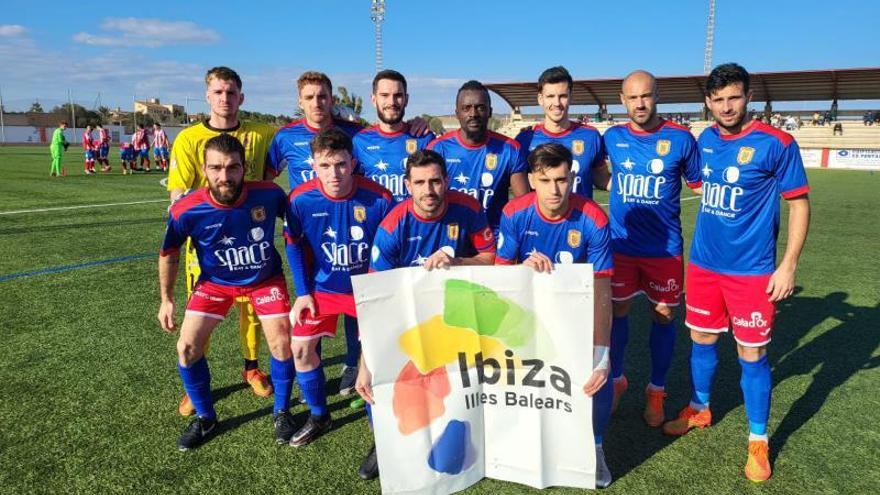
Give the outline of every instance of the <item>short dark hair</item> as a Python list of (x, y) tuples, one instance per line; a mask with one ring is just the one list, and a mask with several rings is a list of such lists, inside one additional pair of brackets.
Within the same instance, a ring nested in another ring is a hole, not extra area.
[(550, 168), (555, 168), (565, 163), (570, 171), (573, 160), (572, 152), (564, 146), (558, 143), (546, 143), (536, 147), (528, 156), (529, 172), (534, 173)]
[(160, 127), (161, 129), (161, 124), (157, 122), (156, 121), (153, 125), (153, 126), (158, 127)]
[(138, 123), (138, 128), (140, 129), (144, 129), (144, 124), (140, 123), (139, 125)]
[(711, 95), (721, 89), (735, 83), (742, 83), (744, 93), (748, 93), (750, 85), (750, 76), (746, 69), (735, 63), (727, 63), (716, 66), (709, 75), (706, 82), (706, 89), (707, 95)]
[(375, 93), (377, 89), (378, 82), (383, 79), (393, 80), (399, 82), (403, 85), (404, 93), (408, 92), (407, 91), (407, 82), (404, 76), (400, 73), (394, 70), (387, 69), (381, 71), (376, 74), (373, 80), (372, 85), (372, 92)]
[(210, 84), (210, 81), (215, 78), (221, 80), (234, 82), (240, 91), (242, 88), (242, 81), (239, 75), (233, 69), (223, 66), (217, 66), (208, 70), (205, 77), (205, 81), (206, 85)]
[(483, 84), (476, 80), (471, 80), (464, 83), (458, 90), (456, 97), (456, 103), (461, 92), (468, 90), (481, 91), (485, 93), (488, 101), (492, 102), (487, 88)]
[(405, 166), (405, 178), (410, 178), (411, 170), (418, 167), (423, 167), (436, 164), (440, 167), (441, 173), (444, 178), (447, 177), (447, 170), (445, 160), (440, 154), (432, 150), (421, 150), (415, 152), (407, 158)]
[(235, 137), (226, 133), (222, 133), (213, 137), (206, 142), (204, 149), (204, 153), (203, 160), (204, 160), (209, 150), (216, 151), (228, 155), (237, 153), (243, 165), (245, 164), (245, 149), (241, 142)]
[(97, 123), (96, 126), (96, 127), (103, 128), (101, 123)]
[(352, 156), (353, 150), (352, 142), (349, 136), (340, 130), (335, 128), (331, 128), (316, 134), (310, 143), (311, 152), (313, 156), (320, 152), (331, 151), (346, 151)]
[(554, 84), (562, 82), (567, 82), (569, 91), (573, 90), (573, 80), (570, 74), (566, 68), (562, 66), (554, 66), (543, 71), (538, 80), (538, 88), (540, 93), (542, 91), (545, 84)]

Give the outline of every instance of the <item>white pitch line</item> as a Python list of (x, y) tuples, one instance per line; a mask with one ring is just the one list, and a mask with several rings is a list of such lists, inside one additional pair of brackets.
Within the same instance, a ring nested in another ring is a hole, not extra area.
[(57, 211), (94, 208), (129, 205), (146, 204), (164, 202), (168, 202), (168, 199), (159, 199), (155, 200), (150, 200), (130, 202), (100, 204), (84, 205), (61, 207), (44, 208), (38, 209), (20, 210), (0, 212), (0, 215), (7, 215), (31, 213)]

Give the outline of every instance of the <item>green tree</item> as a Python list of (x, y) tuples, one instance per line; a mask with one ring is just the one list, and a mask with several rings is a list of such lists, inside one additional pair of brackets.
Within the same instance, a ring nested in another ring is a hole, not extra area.
[(29, 110), (28, 111), (32, 113), (44, 113), (44, 110), (42, 106), (39, 102), (40, 101), (35, 101), (31, 106)]
[(337, 87), (337, 94), (333, 96), (333, 101), (334, 105), (344, 106), (351, 110), (355, 114), (359, 116), (363, 108), (363, 100), (361, 97), (349, 92), (344, 86)]

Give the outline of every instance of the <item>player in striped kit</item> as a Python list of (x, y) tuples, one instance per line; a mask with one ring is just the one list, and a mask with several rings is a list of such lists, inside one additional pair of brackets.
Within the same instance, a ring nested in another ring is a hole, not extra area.
[(82, 137), (82, 146), (84, 154), (84, 173), (87, 175), (92, 175), (96, 173), (94, 169), (95, 156), (98, 148), (98, 144), (92, 136), (93, 128), (89, 123), (83, 132)]
[(98, 145), (96, 160), (102, 165), (102, 172), (108, 172), (112, 170), (108, 159), (111, 139), (109, 131), (102, 126), (99, 122), (96, 126), (98, 131), (97, 145)]
[(159, 168), (163, 171), (167, 171), (168, 167), (169, 149), (169, 141), (165, 132), (159, 123), (154, 123), (153, 128), (153, 142), (154, 154), (157, 164), (157, 168)]

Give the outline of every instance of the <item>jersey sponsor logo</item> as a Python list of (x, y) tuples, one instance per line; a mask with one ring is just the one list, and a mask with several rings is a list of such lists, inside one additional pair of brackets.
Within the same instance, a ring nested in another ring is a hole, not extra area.
[(621, 165), (627, 170), (632, 170), (635, 164), (628, 156), (625, 161), (621, 162)]
[(407, 139), (405, 143), (405, 147), (407, 154), (412, 154), (416, 152), (417, 150), (417, 140), (413, 139)]
[(535, 231), (528, 230), (524, 232), (526, 236), (533, 236), (537, 237), (540, 235), (539, 232)]
[(216, 223), (207, 226), (204, 228), (205, 230), (217, 228), (221, 227), (224, 224), (220, 223)]
[(574, 229), (570, 229), (567, 234), (567, 242), (570, 247), (575, 248), (580, 247), (582, 239), (581, 232)]
[(265, 221), (267, 216), (265, 207), (261, 206), (255, 206), (250, 211), (251, 217), (254, 222), (261, 222)]
[(689, 304), (686, 304), (686, 309), (695, 313), (700, 314), (705, 316), (709, 316), (711, 314), (710, 311), (700, 308), (698, 308)]
[(468, 183), (470, 179), (469, 177), (464, 175), (461, 171), (453, 180), (454, 180), (458, 183), (464, 185), (468, 184)]
[(373, 151), (381, 149), (382, 148), (378, 145), (371, 145), (366, 147), (366, 149), (370, 151)]
[(495, 193), (494, 189), (488, 188), (479, 188), (457, 187), (450, 186), (450, 189), (467, 194), (478, 200), (482, 206), (483, 210), (487, 210), (489, 204)]
[(451, 240), (457, 240), (459, 235), (459, 227), (458, 223), (450, 223), (447, 227), (447, 237)]
[(323, 235), (327, 236), (333, 239), (336, 239), (337, 235), (337, 231), (333, 230), (332, 226), (328, 226), (326, 230), (323, 233)]
[(560, 251), (556, 253), (555, 259), (555, 263), (560, 264), (572, 264), (574, 261), (574, 257), (572, 253), (567, 251)]
[(409, 242), (413, 242), (422, 240), (422, 236), (419, 235), (417, 236), (408, 237), (407, 240)]
[(357, 222), (362, 223), (366, 220), (366, 211), (365, 207), (361, 206), (355, 206), (353, 209), (353, 214), (354, 218)]
[(707, 148), (705, 147), (701, 149), (703, 152), (711, 154), (715, 152), (714, 151), (712, 148)]
[(669, 279), (664, 287), (652, 281), (649, 282), (649, 287), (658, 292), (663, 293), (674, 293), (679, 291), (680, 287), (677, 283), (675, 279)]
[(406, 196), (406, 192), (404, 178), (403, 174), (374, 174), (369, 177), (372, 181), (381, 185), (390, 191), (395, 198), (398, 198)]
[(487, 153), (485, 159), (485, 168), (490, 171), (496, 169), (498, 162), (498, 158), (497, 154), (491, 153)]
[(661, 190), (667, 179), (659, 174), (663, 168), (662, 162), (658, 158), (659, 164), (659, 171), (655, 171), (658, 166), (653, 160), (647, 165), (647, 169), (652, 174), (646, 175), (635, 173), (626, 173), (618, 172), (616, 176), (617, 193), (620, 195), (623, 203), (656, 204), (662, 199), (662, 194)]
[(319, 212), (315, 213), (310, 214), (313, 218), (318, 217), (325, 217), (329, 216), (329, 212)]
[(616, 143), (615, 146), (621, 148), (628, 148), (629, 146), (629, 144), (625, 143)]
[(574, 155), (582, 155), (585, 149), (584, 142), (583, 140), (573, 140), (572, 143), (572, 148), (571, 150)]
[(446, 161), (448, 163), (461, 163), (461, 159), (457, 158), (447, 158)]
[(295, 144), (293, 145), (300, 147), (309, 145), (309, 142), (307, 141), (298, 141), (293, 143)]
[[(719, 216), (734, 218), (737, 212), (741, 211), (741, 207), (737, 206), (737, 202), (744, 194), (744, 189), (736, 184), (740, 177), (740, 172), (738, 167), (734, 166), (730, 166), (725, 168), (721, 175), (724, 182), (712, 182), (704, 181), (702, 189), (701, 202), (701, 211)], [(706, 164), (703, 169), (703, 176), (708, 177), (712, 174), (713, 170)]]
[(752, 312), (749, 319), (742, 318), (735, 316), (732, 317), (733, 324), (740, 327), (749, 328), (764, 328), (768, 325), (768, 321), (764, 319), (761, 312)]
[(361, 241), (347, 243), (325, 242), (321, 244), (321, 248), (327, 262), (331, 264), (333, 271), (346, 271), (360, 268), (366, 261), (367, 254), (371, 249), (368, 243)]
[(272, 287), (269, 294), (265, 296), (260, 296), (255, 299), (255, 305), (262, 305), (285, 300), (285, 296), (280, 289), (276, 287)]
[(251, 229), (248, 233), (248, 240), (253, 243), (257, 242), (262, 241), (265, 236), (265, 232), (262, 228), (258, 226)]
[(663, 139), (657, 141), (656, 146), (656, 153), (661, 157), (667, 155), (671, 150), (671, 140), (661, 140)]
[(741, 147), (737, 155), (737, 160), (738, 164), (743, 165), (750, 163), (753, 158), (755, 153), (755, 149), (751, 147)]
[(269, 259), (272, 251), (272, 244), (266, 240), (258, 243), (252, 243), (246, 246), (232, 247), (215, 250), (214, 254), (218, 261), (219, 265), (225, 267), (230, 271), (251, 270), (256, 270), (262, 268)]
[(494, 176), (490, 173), (486, 172), (482, 174), (481, 175), (481, 185), (484, 187), (491, 187), (494, 182)]
[(362, 240), (364, 237), (364, 231), (362, 227), (358, 226), (350, 226), (350, 236), (353, 240), (358, 241)]

